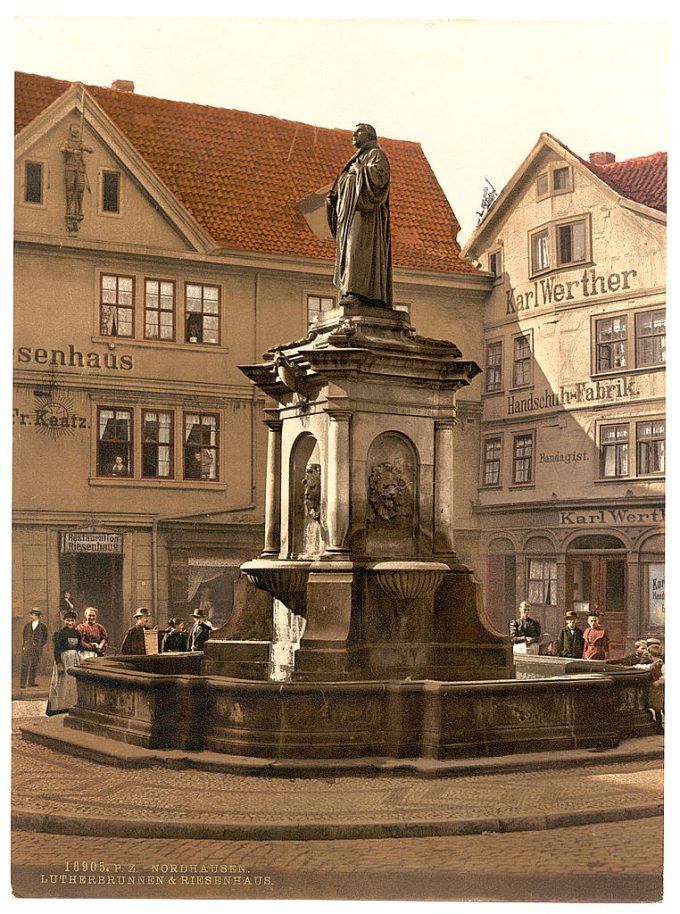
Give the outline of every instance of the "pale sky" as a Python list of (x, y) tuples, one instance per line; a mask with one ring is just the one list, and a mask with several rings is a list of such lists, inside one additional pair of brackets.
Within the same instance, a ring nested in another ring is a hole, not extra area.
[[(667, 149), (667, 25), (651, 22), (560, 22), (387, 19), (269, 19), (145, 17), (93, 18), (19, 15), (15, 21), (14, 69), (107, 87), (116, 79), (133, 80), (136, 93), (273, 115), (326, 127), (352, 128), (359, 120), (373, 123), (380, 135), (419, 141), (461, 224), (460, 243), (465, 243), (475, 225), (485, 177), (500, 191), (544, 131), (549, 131), (580, 155), (604, 149), (622, 159)], [(449, 3), (447, 8), (464, 10), (468, 4)], [(142, 13), (149, 5), (137, 2), (133, 8)], [(206, 4), (191, 5), (199, 13)]]

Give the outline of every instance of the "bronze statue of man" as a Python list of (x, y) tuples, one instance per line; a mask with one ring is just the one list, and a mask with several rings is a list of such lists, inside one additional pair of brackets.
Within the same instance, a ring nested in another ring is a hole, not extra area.
[(393, 300), (389, 195), (390, 171), (388, 159), (378, 143), (375, 129), (367, 124), (358, 124), (353, 134), (353, 142), (358, 150), (341, 171), (327, 197), (327, 214), (330, 230), (336, 241), (336, 257), (333, 283), (341, 292), (341, 303), (358, 303), (391, 308)]

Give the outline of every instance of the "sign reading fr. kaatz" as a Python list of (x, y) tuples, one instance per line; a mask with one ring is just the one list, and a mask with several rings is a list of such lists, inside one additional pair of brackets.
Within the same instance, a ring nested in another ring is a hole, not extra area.
[(546, 388), (542, 394), (533, 394), (523, 397), (516, 397), (513, 393), (507, 397), (507, 411), (509, 415), (583, 403), (606, 401), (638, 397), (640, 393), (635, 377), (626, 376), (605, 382), (580, 382), (570, 385), (562, 385), (557, 392)]
[(595, 269), (586, 269), (578, 279), (561, 282), (554, 276), (534, 281), (529, 289), (521, 293), (512, 288), (506, 291), (506, 315), (524, 311), (544, 305), (558, 304), (562, 302), (620, 292), (630, 289), (630, 278), (637, 276), (637, 270), (625, 270), (620, 273), (612, 273), (607, 276), (598, 275)]
[(665, 509), (659, 508), (640, 510), (600, 508), (596, 509), (559, 510), (559, 525), (564, 527), (579, 526), (616, 526), (656, 524), (662, 524), (665, 520)]

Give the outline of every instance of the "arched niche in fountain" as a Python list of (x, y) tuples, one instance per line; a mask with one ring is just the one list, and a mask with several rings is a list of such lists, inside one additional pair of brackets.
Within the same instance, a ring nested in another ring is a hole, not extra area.
[(323, 552), (325, 544), (324, 525), (322, 515), (321, 484), (321, 459), (318, 441), (311, 433), (305, 433), (296, 440), (291, 451), (290, 481), (291, 529), (292, 554), (299, 556), (315, 556)]
[(410, 556), (418, 553), (418, 479), (419, 463), (416, 448), (406, 436), (397, 432), (384, 432), (374, 439), (368, 450), (366, 467), (367, 505), (366, 530), (366, 552), (373, 556)]

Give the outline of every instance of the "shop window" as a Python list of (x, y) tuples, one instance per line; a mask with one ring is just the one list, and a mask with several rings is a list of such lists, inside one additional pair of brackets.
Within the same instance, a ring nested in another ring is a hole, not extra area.
[(184, 478), (188, 480), (217, 481), (219, 477), (219, 454), (218, 415), (190, 413), (184, 415)]
[(216, 286), (186, 283), (186, 342), (218, 345), (220, 337), (220, 289)]
[(586, 220), (580, 220), (568, 223), (557, 225), (557, 262), (559, 266), (583, 262), (587, 259), (587, 243)]
[(513, 480), (514, 484), (528, 484), (533, 482), (534, 460), (534, 438), (532, 433), (524, 433), (513, 437)]
[(666, 363), (666, 313), (664, 308), (636, 314), (636, 363), (638, 367), (661, 365)]
[(329, 296), (324, 296), (309, 294), (307, 297), (307, 305), (308, 325), (310, 326), (317, 321), (322, 319), (326, 313), (336, 307), (336, 301), (335, 297)]
[(549, 239), (549, 233), (547, 228), (534, 233), (530, 237), (531, 263), (531, 272), (534, 274), (548, 270), (550, 266)]
[(502, 253), (500, 249), (489, 253), (489, 272), (491, 272), (495, 279), (501, 278), (503, 269), (502, 264)]
[(637, 471), (638, 475), (664, 474), (665, 470), (665, 420), (654, 420), (637, 423)]
[(43, 204), (43, 164), (31, 161), (26, 161), (24, 174), (25, 178), (24, 183), (24, 201), (28, 203)]
[(528, 583), (527, 600), (533, 604), (552, 606), (557, 605), (557, 564), (554, 559), (544, 558), (528, 558), (527, 579)]
[(529, 386), (532, 380), (532, 363), (531, 338), (529, 334), (521, 334), (513, 338), (513, 388)]
[(101, 187), (102, 191), (101, 210), (106, 213), (120, 213), (120, 173), (112, 171), (103, 171), (102, 176)]
[(486, 439), (484, 445), (483, 486), (496, 486), (500, 485), (501, 477), (501, 464), (502, 438), (500, 436), (492, 438)]
[(175, 282), (145, 279), (145, 338), (155, 340), (174, 340), (175, 332), (174, 324), (175, 318)]
[(113, 336), (132, 337), (134, 333), (134, 278), (129, 276), (108, 275), (104, 274), (101, 278), (100, 311), (100, 331), (102, 336)]
[(98, 411), (98, 438), (97, 471), (98, 475), (122, 478), (130, 477), (133, 473), (132, 460), (133, 431), (132, 422), (132, 410), (127, 408), (101, 407)]
[(596, 372), (602, 372), (625, 368), (628, 364), (628, 348), (627, 317), (626, 315), (596, 320)]
[(142, 475), (146, 478), (170, 479), (174, 477), (173, 440), (173, 433), (174, 413), (166, 411), (145, 411), (142, 416)]
[(503, 345), (502, 341), (495, 341), (488, 344), (486, 348), (486, 393), (492, 393), (497, 392), (502, 390), (502, 353)]
[(613, 478), (627, 476), (629, 472), (628, 463), (629, 430), (628, 424), (616, 424), (618, 425), (601, 426), (600, 433), (601, 476), (605, 478)]

